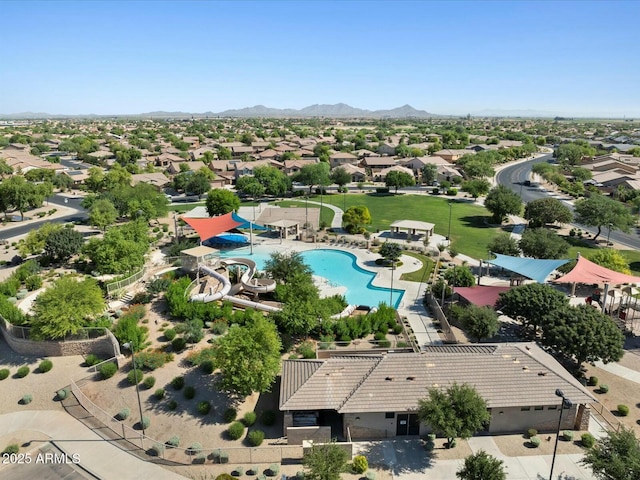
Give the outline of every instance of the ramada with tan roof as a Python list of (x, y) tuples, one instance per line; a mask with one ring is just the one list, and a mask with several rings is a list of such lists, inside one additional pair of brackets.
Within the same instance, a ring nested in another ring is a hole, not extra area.
[(563, 413), (562, 429), (571, 429), (576, 427), (582, 430), (588, 428), (589, 416), (588, 404), (595, 400), (590, 393), (553, 358), (533, 343), (431, 346), (419, 353), (395, 353), (364, 355), (336, 355), (325, 361), (313, 360), (284, 360), (280, 396), (280, 410), (284, 412), (285, 436), (287, 427), (309, 425), (309, 419), (315, 417), (321, 426), (321, 419), (332, 418), (342, 423), (340, 433), (346, 437), (347, 429), (352, 438), (383, 438), (396, 436), (425, 434), (430, 431), (429, 425), (420, 424), (417, 417), (418, 401), (427, 397), (429, 388), (445, 388), (453, 383), (473, 385), (486, 402), (491, 416), (487, 431), (492, 433), (525, 432), (531, 427), (543, 431), (551, 431), (557, 427), (560, 400), (554, 393), (560, 388), (574, 404)]

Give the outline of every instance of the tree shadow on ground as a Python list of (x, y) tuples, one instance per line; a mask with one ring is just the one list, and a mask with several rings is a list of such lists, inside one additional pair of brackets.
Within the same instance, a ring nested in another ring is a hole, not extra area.
[(460, 217), (459, 219), (464, 225), (468, 227), (479, 228), (494, 228), (498, 226), (491, 223), (491, 216), (485, 215), (467, 215), (469, 216)]

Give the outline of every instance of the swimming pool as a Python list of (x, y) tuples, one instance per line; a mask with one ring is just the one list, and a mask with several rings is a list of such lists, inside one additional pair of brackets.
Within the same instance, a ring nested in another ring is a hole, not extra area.
[[(392, 297), (394, 307), (397, 308), (404, 294), (404, 290), (394, 288), (392, 295), (389, 288), (378, 287), (371, 284), (376, 274), (357, 266), (355, 255), (340, 250), (328, 249), (316, 249), (301, 252), (301, 255), (312, 270), (314, 274), (325, 278), (332, 284), (347, 288), (345, 296), (349, 304), (375, 306), (383, 302), (388, 305)], [(237, 257), (246, 257), (255, 261), (258, 269), (264, 269), (265, 262), (270, 258), (270, 253), (254, 246), (254, 253), (250, 254), (249, 248), (244, 247), (220, 252), (222, 258)]]

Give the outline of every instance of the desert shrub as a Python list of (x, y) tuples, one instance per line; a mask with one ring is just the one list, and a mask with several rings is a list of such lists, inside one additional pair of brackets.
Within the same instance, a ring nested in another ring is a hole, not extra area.
[(32, 402), (33, 398), (34, 397), (30, 394), (25, 394), (21, 399), (21, 404), (26, 405)]
[(211, 404), (210, 402), (205, 400), (198, 403), (197, 408), (199, 413), (203, 415), (207, 415), (211, 410)]
[(587, 382), (587, 385), (590, 386), (597, 386), (599, 381), (598, 377), (594, 376), (590, 376)]
[(117, 372), (118, 368), (116, 364), (110, 362), (104, 364), (100, 366), (99, 371), (102, 378), (105, 379), (111, 378)]
[(573, 435), (574, 437), (573, 431), (567, 430), (566, 430), (562, 432), (562, 436), (565, 441), (569, 441), (573, 440)]
[(155, 385), (156, 381), (155, 377), (151, 376), (146, 376), (148, 377), (144, 378), (144, 384), (147, 389), (151, 389)]
[(142, 418), (141, 424), (144, 429), (148, 429), (151, 423), (150, 417), (144, 416)]
[(150, 370), (154, 370), (163, 366), (167, 363), (173, 360), (174, 356), (170, 353), (159, 351), (146, 351), (136, 354), (135, 358), (136, 368)]
[(176, 400), (170, 400), (168, 404), (168, 409), (171, 411), (175, 411), (178, 405), (178, 404)]
[(376, 332), (374, 336), (374, 340), (379, 341), (385, 340), (386, 338), (386, 334), (382, 332)]
[(255, 422), (257, 418), (257, 416), (255, 412), (251, 411), (250, 412), (246, 412), (243, 417), (243, 423), (248, 427), (252, 426)]
[(175, 339), (177, 334), (176, 335), (176, 331), (173, 329), (168, 329), (164, 331), (164, 335), (167, 340), (167, 341), (171, 341)]
[(352, 468), (354, 473), (359, 474), (365, 473), (368, 468), (368, 462), (366, 457), (362, 455), (358, 455), (353, 458), (353, 463)]
[(57, 391), (57, 397), (59, 400), (63, 400), (67, 398), (69, 394), (69, 390), (67, 389), (61, 389)]
[(275, 424), (276, 419), (276, 415), (274, 411), (270, 410), (266, 410), (262, 413), (261, 418), (261, 423), (266, 426), (271, 426)]
[(211, 360), (206, 360), (202, 362), (200, 366), (203, 373), (208, 374), (212, 374), (215, 368), (214, 362)]
[(202, 448), (202, 446), (199, 442), (195, 442), (185, 450), (188, 455), (195, 455), (201, 452)]
[(623, 404), (619, 404), (618, 406), (617, 404), (617, 412), (622, 416), (627, 416), (629, 413), (629, 408), (628, 406)]
[(0, 369), (0, 380), (3, 380), (7, 378), (10, 374), (10, 370), (6, 368), (2, 368), (4, 369)]
[(216, 335), (222, 335), (227, 331), (228, 327), (227, 323), (225, 321), (221, 320), (216, 320), (218, 321), (213, 322), (211, 326), (211, 331)]
[(228, 427), (227, 432), (229, 436), (232, 440), (237, 440), (241, 438), (244, 433), (244, 429), (245, 429), (244, 425), (240, 422), (234, 422)]
[(234, 421), (237, 417), (237, 411), (234, 407), (229, 407), (224, 411), (223, 416), (224, 420), (226, 423), (230, 423)]
[(251, 431), (250, 431), (247, 437), (250, 444), (251, 445), (255, 447), (260, 446), (264, 440), (265, 435), (263, 431), (259, 430), (253, 430)]
[(179, 352), (183, 350), (186, 346), (186, 340), (182, 337), (175, 337), (171, 343), (174, 351)]
[(92, 366), (96, 365), (102, 361), (103, 360), (96, 355), (94, 354), (89, 354), (85, 359), (85, 364), (88, 366)]
[(189, 400), (194, 398), (196, 394), (196, 390), (195, 387), (191, 386), (186, 386), (183, 393), (185, 398)]
[(180, 438), (181, 437), (173, 435), (166, 443), (166, 445), (174, 448), (179, 446), (180, 444)]
[(149, 450), (150, 455), (157, 456), (162, 456), (162, 455), (164, 451), (165, 447), (163, 444), (159, 443), (155, 443)]
[[(242, 466), (238, 466), (232, 471), (231, 475), (237, 477), (242, 476), (244, 473), (244, 469)], [(230, 478), (229, 480), (231, 480)]]
[(397, 335), (401, 333), (402, 331), (402, 326), (397, 324), (392, 327), (392, 329), (393, 333)]
[(38, 275), (31, 275), (25, 279), (25, 285), (28, 290), (31, 291), (37, 290), (42, 287), (43, 282), (41, 277)]
[(298, 480), (304, 480), (305, 478), (305, 472), (303, 471), (298, 471), (295, 476), (295, 479)]
[(5, 455), (17, 454), (19, 451), (19, 445), (17, 444), (9, 444), (2, 452), (2, 454)]
[(534, 428), (530, 429), (527, 432), (529, 438), (536, 436), (537, 436), (538, 432), (537, 429), (532, 429)]
[(590, 448), (594, 446), (595, 444), (595, 438), (592, 434), (588, 433), (585, 433), (581, 435), (581, 441), (582, 445), (586, 448)]
[(536, 436), (534, 436), (529, 438), (529, 443), (534, 447), (539, 447), (540, 443), (540, 438)]
[(141, 382), (144, 376), (143, 372), (139, 370), (131, 370), (127, 375), (127, 379), (130, 384), (134, 385)]
[(116, 416), (118, 420), (126, 420), (130, 415), (130, 409), (128, 408), (124, 408), (118, 412)]
[(380, 348), (390, 348), (391, 344), (392, 343), (388, 340), (382, 340), (378, 342), (377, 345)]
[(609, 386), (606, 384), (601, 384), (599, 388), (599, 392), (604, 394), (609, 392)]
[(176, 376), (171, 382), (172, 387), (176, 390), (181, 390), (184, 386), (185, 382), (184, 377), (180, 376)]
[(164, 398), (165, 394), (165, 392), (164, 388), (160, 388), (156, 390), (155, 390), (154, 394), (153, 394), (156, 400), (160, 400)]
[(266, 472), (268, 476), (276, 476), (279, 474), (280, 466), (277, 464), (270, 464)]
[(28, 366), (23, 366), (18, 369), (16, 374), (19, 378), (23, 378), (27, 376), (30, 372), (30, 370)]
[(316, 355), (314, 346), (312, 342), (305, 342), (299, 346), (297, 350), (298, 353), (305, 359), (315, 359)]

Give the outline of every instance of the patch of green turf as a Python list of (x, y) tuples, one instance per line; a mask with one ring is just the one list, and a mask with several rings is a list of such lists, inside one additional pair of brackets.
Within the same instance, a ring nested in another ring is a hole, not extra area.
[(397, 220), (417, 220), (435, 224), (435, 233), (447, 236), (449, 231), (449, 201), (451, 201), (451, 235), (453, 247), (461, 253), (478, 259), (487, 257), (487, 246), (491, 239), (501, 232), (499, 228), (487, 225), (491, 215), (485, 208), (469, 202), (463, 202), (447, 197), (424, 195), (388, 195), (380, 196), (373, 194), (347, 194), (343, 200), (343, 195), (324, 195), (324, 201), (342, 208), (344, 200), (347, 208), (352, 206), (363, 205), (367, 206), (372, 216), (372, 223), (366, 227), (372, 232), (389, 229), (390, 224)]
[(408, 273), (403, 273), (400, 278), (401, 280), (417, 282), (425, 282), (429, 280), (431, 272), (434, 266), (434, 262), (428, 257), (424, 255), (412, 252), (407, 251), (403, 251), (403, 254), (410, 256), (417, 259), (422, 262), (422, 267), (418, 270)]

